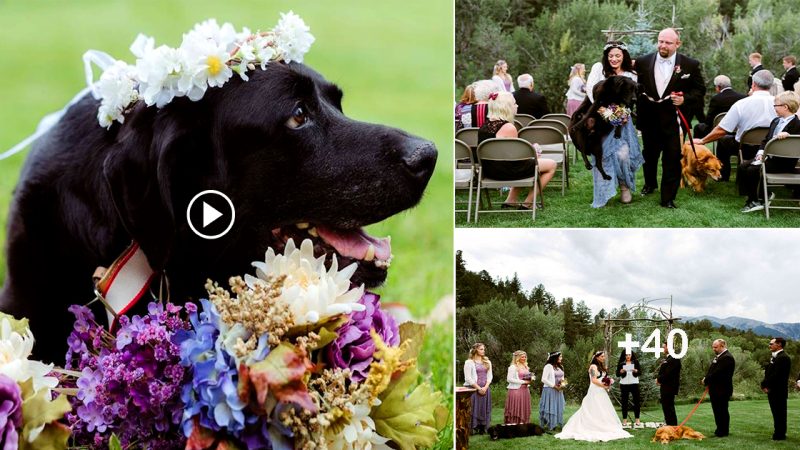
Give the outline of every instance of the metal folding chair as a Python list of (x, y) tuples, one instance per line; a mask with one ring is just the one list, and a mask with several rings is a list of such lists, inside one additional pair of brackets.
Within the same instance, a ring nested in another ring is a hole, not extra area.
[[(767, 173), (767, 167), (770, 161), (766, 157), (779, 158), (789, 158), (800, 159), (800, 136), (790, 134), (787, 138), (780, 140), (774, 138), (767, 143), (764, 149), (764, 162), (761, 167), (761, 171), (765, 202), (765, 215), (768, 220), (770, 216), (770, 208), (775, 209), (791, 209), (800, 210), (800, 206), (797, 199), (791, 198), (780, 198), (776, 197), (770, 200), (770, 187), (789, 185), (800, 185), (800, 172), (795, 168), (793, 172), (783, 173)], [(791, 206), (772, 206), (773, 202), (789, 203)]]
[[(566, 141), (561, 130), (550, 126), (544, 126), (535, 125), (527, 127), (519, 131), (519, 138), (523, 139), (533, 144), (539, 144), (542, 153), (541, 157), (554, 160), (557, 164), (561, 166), (561, 180), (562, 196), (565, 195), (565, 190), (569, 185), (569, 160), (566, 148)], [(543, 121), (539, 120), (534, 122), (534, 125)]]
[[(485, 189), (508, 187), (528, 187), (534, 190), (531, 212), (532, 220), (536, 217), (537, 192), (540, 188), (538, 176), (538, 163), (535, 170), (534, 176), (515, 180), (496, 180), (486, 176), (483, 172), (484, 161), (504, 161), (508, 162), (530, 160), (536, 161), (536, 153), (533, 145), (523, 139), (515, 138), (495, 138), (483, 141), (478, 148), (479, 165), (478, 170), (478, 191), (475, 206), (475, 223), (479, 220), (481, 191)], [(521, 212), (518, 210), (492, 210), (489, 202), (489, 209), (483, 213), (496, 213)]]
[(462, 141), (456, 139), (454, 148), (455, 162), (454, 184), (456, 190), (468, 189), (468, 199), (466, 203), (467, 210), (457, 209), (458, 205), (466, 202), (455, 200), (455, 213), (467, 212), (467, 222), (470, 222), (471, 218), (472, 198), (474, 177), (476, 168), (474, 162), (472, 151), (468, 145)]

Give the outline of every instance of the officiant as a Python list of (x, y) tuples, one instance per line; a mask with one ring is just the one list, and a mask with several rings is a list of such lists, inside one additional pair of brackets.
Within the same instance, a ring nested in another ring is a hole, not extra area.
[(641, 370), (638, 358), (634, 352), (627, 353), (624, 348), (619, 357), (616, 372), (617, 376), (621, 378), (620, 382), (622, 409), (622, 428), (630, 428), (628, 421), (628, 399), (632, 395), (633, 403), (633, 410), (635, 418), (634, 428), (643, 428), (643, 424), (640, 421), (640, 400), (639, 377)]

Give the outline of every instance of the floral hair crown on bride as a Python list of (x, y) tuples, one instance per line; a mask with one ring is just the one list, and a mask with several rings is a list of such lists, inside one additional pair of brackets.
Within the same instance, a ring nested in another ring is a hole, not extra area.
[(614, 41), (606, 43), (603, 49), (604, 51), (609, 49), (610, 48), (618, 48), (622, 50), (627, 51), (628, 49), (627, 45), (624, 43), (617, 41)]
[(270, 61), (301, 62), (314, 40), (309, 28), (299, 16), (291, 12), (281, 14), (280, 22), (270, 31), (253, 33), (245, 27), (238, 33), (229, 22), (219, 26), (214, 18), (195, 25), (193, 29), (184, 35), (181, 45), (176, 49), (165, 45), (155, 47), (153, 38), (139, 34), (129, 49), (137, 58), (135, 65), (131, 65), (96, 51), (89, 51), (83, 56), (87, 69), (87, 79), (91, 79), (90, 62), (98, 63), (104, 71), (97, 83), (90, 83), (94, 97), (101, 100), (97, 116), (100, 125), (109, 128), (115, 121), (123, 123), (125, 112), (140, 99), (148, 106), (163, 107), (177, 97), (187, 97), (194, 102), (200, 100), (209, 87), (220, 87), (236, 73), (246, 82), (248, 70), (265, 69)]

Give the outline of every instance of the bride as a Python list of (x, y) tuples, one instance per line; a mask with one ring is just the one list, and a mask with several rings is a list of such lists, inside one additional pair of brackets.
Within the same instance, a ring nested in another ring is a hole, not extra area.
[(569, 418), (561, 433), (556, 434), (554, 438), (563, 439), (573, 439), (594, 442), (634, 437), (622, 429), (622, 425), (610, 400), (608, 393), (610, 386), (606, 386), (602, 380), (607, 374), (605, 365), (606, 357), (604, 351), (599, 351), (594, 354), (589, 369), (589, 379), (590, 383), (588, 391), (578, 411)]

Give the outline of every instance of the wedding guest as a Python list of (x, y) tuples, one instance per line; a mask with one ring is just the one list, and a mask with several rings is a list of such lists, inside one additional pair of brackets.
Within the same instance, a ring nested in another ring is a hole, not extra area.
[(534, 78), (529, 74), (522, 74), (517, 79), (519, 89), (513, 93), (518, 108), (516, 113), (521, 114), (528, 114), (538, 119), (550, 112), (547, 103), (546, 98), (541, 94), (534, 91)]
[(708, 386), (710, 399), (714, 416), (716, 427), (714, 434), (718, 437), (724, 437), (729, 435), (730, 416), (728, 409), (729, 400), (733, 392), (733, 384), (732, 380), (735, 368), (735, 360), (727, 348), (726, 343), (723, 339), (717, 339), (712, 342), (712, 347), (716, 355), (709, 367), (706, 375), (702, 381), (704, 385)]
[[(747, 195), (746, 203), (741, 210), (742, 214), (764, 209), (764, 203), (760, 198), (759, 189), (761, 182), (761, 167), (765, 145), (774, 138), (784, 139), (790, 135), (800, 134), (800, 119), (796, 116), (800, 103), (800, 97), (793, 91), (785, 91), (774, 97), (774, 109), (778, 116), (770, 123), (768, 131), (754, 159), (744, 161), (737, 169), (737, 182), (740, 195)], [(769, 158), (765, 168), (768, 173), (789, 173), (793, 171), (798, 160), (797, 158)]]
[[(516, 104), (512, 93), (501, 92), (491, 95), (489, 103), (488, 121), (478, 130), (478, 144), (489, 138), (517, 138), (518, 134), (513, 122), (516, 111)], [(482, 161), (482, 170), (485, 175), (497, 180), (512, 180), (534, 176), (538, 160), (540, 185), (542, 190), (552, 178), (556, 169), (556, 161), (546, 158), (537, 158), (537, 162), (532, 159), (520, 161)], [(518, 200), (522, 188), (513, 187), (509, 190), (506, 200), (500, 207), (504, 208), (531, 209), (533, 200), (533, 188), (529, 193), (521, 205)]]
[(548, 430), (552, 430), (559, 426), (563, 425), (563, 414), (565, 403), (562, 384), (564, 380), (564, 372), (562, 364), (562, 356), (561, 352), (554, 352), (549, 354), (547, 362), (543, 369), (541, 380), (544, 385), (539, 405), (540, 425)]
[(470, 350), (469, 359), (465, 362), (464, 367), (465, 386), (471, 387), (477, 390), (471, 397), (472, 405), (472, 411), (471, 428), (474, 434), (484, 434), (490, 423), (491, 415), (491, 394), (490, 387), (492, 379), (492, 369), (491, 362), (485, 354), (485, 345), (481, 343), (475, 343)]
[(473, 106), (471, 112), (471, 119), (470, 126), (478, 128), (482, 126), (486, 121), (488, 114), (488, 107), (489, 97), (493, 94), (499, 92), (499, 87), (493, 80), (481, 80), (473, 83), (473, 91), (475, 96), (476, 102)]
[(455, 108), (455, 130), (457, 131), (465, 127), (469, 127), (471, 125), (472, 117), (472, 110), (473, 104), (477, 103), (477, 99), (475, 97), (474, 88), (474, 84), (470, 84), (465, 89), (463, 94)]
[(504, 424), (530, 423), (531, 410), (531, 397), (528, 387), (535, 378), (531, 373), (528, 366), (526, 352), (519, 350), (513, 353), (512, 363), (509, 367), (507, 372), (508, 390), (504, 412)]
[(773, 417), (774, 427), (773, 440), (786, 440), (787, 422), (787, 413), (788, 381), (791, 365), (791, 360), (784, 350), (787, 341), (781, 337), (776, 337), (770, 340), (769, 345), (772, 355), (770, 362), (765, 369), (765, 377), (761, 384), (762, 391), (767, 394), (770, 407)]
[(622, 409), (622, 424), (623, 428), (629, 428), (628, 421), (628, 401), (630, 396), (632, 396), (633, 404), (633, 410), (635, 418), (634, 428), (644, 428), (640, 421), (640, 400), (639, 377), (641, 370), (638, 358), (634, 352), (628, 353), (623, 350), (619, 358), (616, 371), (617, 376), (621, 377), (620, 382)]
[(788, 55), (783, 58), (783, 66), (785, 71), (781, 78), (782, 84), (785, 91), (793, 91), (795, 85), (800, 79), (800, 74), (796, 67), (796, 58), (792, 55)]
[(512, 78), (508, 73), (508, 64), (503, 60), (498, 60), (494, 67), (492, 81), (496, 82), (501, 92), (502, 91), (509, 92), (514, 92), (513, 82)]
[(677, 426), (677, 417), (675, 409), (675, 397), (678, 393), (680, 382), (681, 360), (672, 357), (668, 352), (668, 347), (666, 341), (663, 345), (663, 352), (665, 356), (659, 367), (656, 382), (660, 389), (660, 399), (666, 425)]
[(567, 101), (566, 114), (571, 116), (575, 112), (586, 97), (586, 88), (585, 65), (581, 63), (577, 63), (571, 67), (568, 79), (569, 88), (566, 94)]
[(709, 101), (708, 111), (705, 122), (695, 124), (693, 136), (697, 138), (704, 138), (714, 127), (713, 123), (716, 116), (723, 112), (727, 113), (733, 104), (747, 96), (744, 94), (734, 91), (731, 85), (731, 81), (729, 77), (725, 75), (719, 75), (714, 78), (714, 83), (716, 94), (711, 97)]
[(753, 75), (757, 72), (764, 69), (761, 63), (762, 59), (762, 54), (755, 52), (757, 53), (751, 53), (748, 57), (748, 62), (751, 68), (749, 75), (747, 79), (747, 89), (750, 90), (752, 89)]

